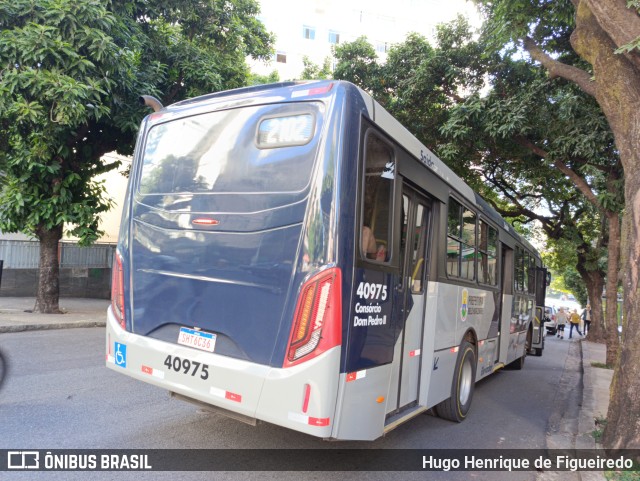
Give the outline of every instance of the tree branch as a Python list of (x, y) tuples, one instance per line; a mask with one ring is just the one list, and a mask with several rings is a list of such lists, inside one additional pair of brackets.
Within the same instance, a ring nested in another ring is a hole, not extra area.
[[(579, 175), (572, 169), (565, 164), (562, 160), (556, 158), (552, 160), (555, 167), (568, 177), (593, 206), (594, 205), (601, 212), (606, 213), (606, 209), (602, 205), (585, 179)], [(536, 154), (544, 158), (547, 158), (547, 152), (537, 146), (531, 141), (523, 136), (519, 136), (515, 138), (519, 144), (529, 149)]]
[(526, 36), (523, 40), (524, 47), (533, 59), (541, 63), (544, 68), (548, 71), (551, 78), (560, 77), (565, 79), (574, 83), (582, 90), (586, 93), (595, 97), (596, 93), (596, 85), (592, 80), (590, 74), (583, 70), (576, 67), (565, 64), (554, 59), (546, 53), (538, 46), (534, 40)]

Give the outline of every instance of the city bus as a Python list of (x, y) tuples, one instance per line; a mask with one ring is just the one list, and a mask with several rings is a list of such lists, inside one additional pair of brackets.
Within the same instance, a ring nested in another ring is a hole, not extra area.
[(112, 298), (106, 327), (106, 364), (110, 369), (168, 390), (179, 399), (191, 401), (250, 424), (264, 421), (327, 440), (375, 440), (405, 421), (426, 412), (461, 423), (470, 412), (475, 383), (505, 366), (522, 369), (527, 353), (542, 353), (539, 309), (543, 306), (546, 272), (534, 247), (366, 92), (346, 81), (282, 82), (210, 94), (163, 107), (154, 99), (145, 97), (154, 110), (142, 122), (136, 144), (113, 269)]

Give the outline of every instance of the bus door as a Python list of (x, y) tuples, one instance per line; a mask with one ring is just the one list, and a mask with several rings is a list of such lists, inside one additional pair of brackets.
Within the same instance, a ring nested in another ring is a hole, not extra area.
[(501, 267), (501, 301), (499, 306), (500, 316), (499, 349), (497, 358), (501, 363), (506, 363), (509, 348), (510, 334), (512, 330), (511, 319), (511, 315), (513, 303), (514, 262), (514, 251), (503, 242), (501, 245), (502, 258)]
[(535, 267), (535, 312), (531, 350), (534, 355), (539, 356), (541, 355), (544, 348), (544, 314), (546, 291), (548, 272), (546, 268), (542, 267)]
[(398, 314), (397, 325), (401, 330), (395, 347), (387, 409), (387, 414), (393, 414), (406, 407), (410, 407), (417, 404), (422, 354), (422, 345), (426, 288), (425, 274), (427, 265), (428, 243), (430, 229), (431, 207), (430, 201), (405, 183), (403, 187), (402, 204), (402, 212), (400, 218), (400, 265), (402, 270), (397, 299), (400, 304), (394, 311)]

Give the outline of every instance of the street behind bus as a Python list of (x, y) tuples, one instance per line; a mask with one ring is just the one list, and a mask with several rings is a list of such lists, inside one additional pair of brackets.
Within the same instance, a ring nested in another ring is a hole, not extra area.
[[(548, 336), (543, 357), (528, 356), (523, 371), (502, 370), (477, 384), (470, 415), (464, 423), (456, 424), (428, 415), (420, 415), (374, 442), (328, 442), (266, 423), (251, 426), (202, 409), (197, 406), (170, 398), (166, 391), (114, 373), (104, 367), (104, 328), (87, 328), (0, 334), (0, 347), (9, 367), (8, 374), (0, 392), (0, 444), (3, 449), (332, 449), (338, 448), (417, 449), (495, 449), (546, 448), (551, 438), (554, 447), (571, 447), (571, 438), (566, 421), (577, 415), (580, 401), (580, 348), (576, 341), (563, 340)], [(301, 479), (301, 473), (261, 472), (99, 473), (31, 472), (28, 479), (239, 479)], [(306, 472), (302, 479), (423, 479), (426, 473), (412, 472), (384, 473), (366, 473)], [(429, 472), (429, 479), (514, 479), (514, 473), (502, 472)], [(535, 480), (536, 472), (519, 472), (516, 479)], [(6, 473), (12, 479), (25, 479), (18, 473)]]

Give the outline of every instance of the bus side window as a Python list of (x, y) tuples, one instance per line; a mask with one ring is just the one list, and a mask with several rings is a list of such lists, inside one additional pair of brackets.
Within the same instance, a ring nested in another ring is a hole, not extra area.
[(395, 163), (392, 149), (378, 137), (374, 134), (369, 134), (366, 140), (364, 165), (365, 163), (364, 180), (363, 207), (363, 218), (361, 234), (361, 240), (362, 256), (368, 259), (380, 262), (387, 262), (390, 257), (391, 219), (393, 192), (395, 173)]
[(428, 209), (422, 204), (418, 204), (416, 210), (415, 231), (412, 237), (413, 244), (411, 264), (411, 287), (412, 293), (417, 294), (421, 293), (423, 289), (423, 283), (425, 268), (425, 262), (427, 235)]

